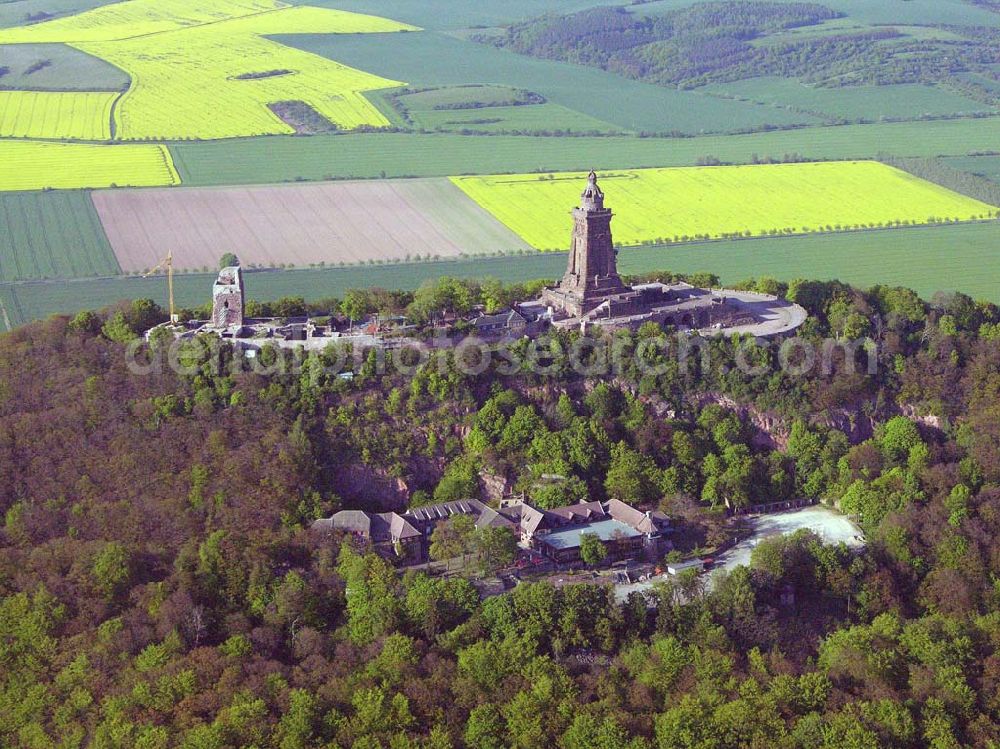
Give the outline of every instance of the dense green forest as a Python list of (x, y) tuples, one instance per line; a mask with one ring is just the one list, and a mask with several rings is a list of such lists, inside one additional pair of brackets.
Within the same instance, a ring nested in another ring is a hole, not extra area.
[(990, 71), (989, 66), (1000, 62), (1000, 32), (986, 27), (948, 27), (943, 37), (911, 38), (892, 26), (853, 27), (812, 35), (781, 35), (791, 29), (816, 26), (841, 16), (821, 4), (739, 1), (701, 3), (657, 14), (643, 15), (622, 7), (598, 7), (567, 16), (551, 15), (508, 26), (500, 36), (481, 35), (479, 40), (525, 54), (589, 65), (653, 83), (691, 88), (711, 83), (765, 76), (796, 78), (824, 86), (951, 82), (972, 94), (977, 93), (953, 77), (974, 70)]
[[(737, 340), (712, 340), (687, 370), (666, 356), (656, 374), (646, 374), (630, 355), (615, 374), (586, 377), (558, 368), (546, 374), (460, 373), (451, 353), (439, 352), (412, 376), (378, 372), (376, 355), (362, 352), (351, 381), (325, 370), (335, 351), (300, 356), (265, 348), (259, 358), (270, 374), (204, 339), (185, 344), (177, 354), (183, 375), (164, 367), (134, 375), (127, 364), (162, 362), (166, 340), (135, 344), (138, 334), (164, 314), (149, 302), (36, 323), (0, 337), (0, 745), (14, 747), (276, 747), (601, 749), (767, 747), (996, 747), (1000, 741), (1000, 426), (1000, 309), (954, 293), (924, 301), (904, 289), (761, 279), (741, 286), (785, 295), (811, 312), (799, 343), (869, 338), (878, 346), (873, 374), (864, 349), (834, 357), (828, 373), (781, 371), (778, 348)], [(361, 546), (308, 531), (311, 521), (337, 508), (399, 505), (477, 495), (491, 476), (549, 506), (578, 496), (611, 497), (671, 514), (685, 550), (714, 546), (731, 531), (723, 508), (762, 498), (814, 496), (859, 516), (870, 541), (863, 552), (825, 546), (808, 532), (759, 544), (751, 562), (707, 589), (695, 576), (657, 587), (649, 603), (635, 595), (618, 604), (606, 586), (526, 583), (482, 602), (471, 580), (419, 571), (401, 574)], [(415, 292), (359, 291), (310, 310), (345, 313), (499, 306), (533, 289), (442, 279)], [(650, 327), (613, 337), (627, 355), (662, 331)], [(306, 306), (289, 298), (255, 310), (293, 316)], [(553, 472), (568, 477), (556, 490), (536, 478)], [(380, 479), (406, 491), (374, 497)], [(740, 357), (759, 365), (751, 375), (740, 370)], [(580, 342), (576, 332), (557, 341), (568, 348)]]

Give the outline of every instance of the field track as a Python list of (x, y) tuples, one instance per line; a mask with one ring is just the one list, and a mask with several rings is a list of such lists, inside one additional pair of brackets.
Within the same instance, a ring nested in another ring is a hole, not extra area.
[(446, 180), (403, 180), (261, 187), (97, 192), (92, 198), (123, 270), (136, 271), (153, 267), (170, 250), (179, 269), (215, 267), (221, 254), (234, 251), (245, 265), (277, 266), (281, 265), (348, 264), (433, 257), (452, 258), (467, 254), (528, 249), (527, 245)]

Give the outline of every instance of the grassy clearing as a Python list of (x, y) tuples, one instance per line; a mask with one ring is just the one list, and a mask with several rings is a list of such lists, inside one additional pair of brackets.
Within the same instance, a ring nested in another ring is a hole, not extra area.
[(857, 32), (870, 28), (856, 20), (848, 17), (829, 19), (813, 25), (795, 27), (752, 40), (751, 45), (759, 47), (789, 43), (803, 40)]
[[(783, 279), (799, 277), (841, 280), (865, 287), (880, 283), (908, 286), (927, 298), (937, 290), (957, 289), (983, 300), (1000, 301), (1000, 224), (968, 224), (839, 234), (713, 242), (680, 246), (631, 248), (620, 252), (619, 267), (625, 274), (664, 270), (683, 272), (709, 271), (719, 274), (725, 284), (753, 276), (768, 275)], [(341, 296), (347, 289), (366, 287), (413, 289), (425, 281), (445, 275), (473, 278), (495, 277), (510, 282), (539, 278), (556, 279), (565, 271), (565, 253), (541, 253), (513, 258), (488, 258), (402, 265), (250, 273), (245, 276), (249, 298), (264, 300), (297, 295), (312, 300)], [(166, 304), (165, 279), (116, 278), (0, 286), (0, 299), (14, 325), (55, 314), (103, 307), (123, 299), (150, 298)], [(177, 302), (186, 306), (201, 306), (209, 300), (213, 274), (180, 275), (176, 279)]]
[(953, 115), (997, 111), (987, 105), (964, 96), (931, 86), (920, 85), (870, 86), (835, 88), (823, 88), (805, 85), (795, 80), (767, 77), (706, 86), (702, 90), (738, 97), (773, 106), (786, 106), (826, 116), (832, 120), (845, 120), (914, 119), (926, 116)]
[(19, 44), (0, 46), (0, 63), (11, 70), (5, 75), (0, 76), (0, 88), (26, 90), (74, 91), (123, 91), (129, 86), (129, 78), (127, 74), (104, 61), (63, 44)]
[[(616, 241), (625, 246), (697, 239), (837, 231), (887, 225), (937, 223), (942, 219), (958, 221), (980, 220), (994, 215), (998, 209), (876, 162), (821, 162), (817, 163), (620, 171), (602, 174), (601, 184), (616, 215), (613, 230)], [(453, 178), (454, 183), (531, 245), (542, 250), (564, 249), (568, 242), (568, 221), (554, 206), (574, 206), (586, 177), (585, 173), (522, 175)]]
[(80, 192), (0, 194), (0, 267), (0, 281), (7, 282), (44, 278), (69, 278), (117, 274), (120, 269), (87, 193)]
[(0, 140), (0, 163), (5, 167), (0, 173), (0, 191), (25, 191), (51, 189), (101, 188), (116, 186), (168, 186), (180, 182), (167, 147), (156, 145), (123, 145), (107, 146), (24, 141)]
[[(805, 40), (870, 31), (873, 27), (848, 17), (829, 20), (814, 26), (797, 27), (751, 42), (756, 46), (774, 45), (799, 42)], [(912, 40), (962, 41), (964, 37), (957, 33), (944, 29), (927, 26), (913, 25), (895, 25), (891, 27), (902, 35), (899, 41)]]
[(317, 34), (274, 37), (283, 43), (391, 79), (408, 81), (413, 86), (455, 86), (467, 84), (502, 84), (543, 94), (548, 101), (630, 131), (695, 134), (816, 123), (822, 120), (813, 116), (750, 103), (725, 100), (691, 91), (683, 91), (630, 80), (599, 69), (530, 57), (438, 33), (424, 32), (394, 36), (382, 34), (336, 37)]
[(117, 94), (108, 92), (100, 93), (85, 93), (18, 91), (0, 91), (0, 137), (13, 137), (51, 139), (108, 140), (112, 137), (110, 123), (112, 107)]
[(962, 155), (996, 148), (999, 118), (816, 128), (738, 136), (668, 139), (613, 137), (562, 137), (467, 136), (444, 134), (353, 134), (307, 138), (253, 139), (170, 146), (186, 185), (246, 184), (321, 179), (490, 174), (505, 172), (559, 171), (696, 165), (701, 158), (713, 156), (730, 163), (751, 163), (754, 157), (782, 159), (785, 154), (798, 154), (811, 159), (869, 158), (883, 151), (902, 156)]
[[(267, 107), (270, 102), (303, 101), (342, 129), (389, 125), (389, 121), (361, 92), (400, 84), (264, 39), (265, 34), (291, 34), (309, 31), (330, 34), (402, 31), (413, 28), (384, 19), (319, 8), (289, 7), (274, 0), (229, 0), (209, 6), (194, 0), (131, 0), (78, 15), (32, 26), (0, 31), (0, 43), (64, 42), (129, 72), (133, 82), (116, 109), (116, 137), (127, 140), (185, 138), (215, 139), (251, 135), (293, 133), (294, 129)], [(262, 75), (277, 70), (288, 71), (282, 75)]]

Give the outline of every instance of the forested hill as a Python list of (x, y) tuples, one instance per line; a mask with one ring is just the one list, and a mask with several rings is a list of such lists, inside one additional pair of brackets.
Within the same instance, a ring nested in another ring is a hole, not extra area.
[[(788, 77), (827, 86), (943, 82), (958, 74), (1000, 62), (1000, 32), (982, 27), (949, 27), (946, 41), (906, 37), (892, 26), (849, 27), (843, 30), (820, 30), (820, 25), (841, 15), (820, 4), (743, 1), (701, 3), (648, 16), (627, 7), (596, 8), (567, 16), (547, 16), (510, 26), (500, 36), (482, 35), (480, 41), (534, 56), (596, 66), (620, 74), (660, 84), (686, 87), (765, 76)], [(804, 27), (816, 27), (816, 34), (787, 35), (783, 32)]]
[[(736, 341), (711, 343), (712, 367), (667, 365), (654, 375), (626, 365), (617, 376), (463, 374), (433, 360), (411, 377), (377, 373), (375, 356), (364, 356), (353, 381), (323, 371), (333, 353), (306, 357), (297, 370), (265, 376), (242, 366), (217, 372), (205, 340), (180, 351), (185, 374), (129, 372), (126, 346), (163, 312), (147, 302), (38, 323), (0, 338), (0, 747), (174, 747), (575, 749), (781, 747), (995, 747), (1000, 739), (1000, 398), (1000, 309), (951, 293), (925, 302), (904, 289), (855, 290), (841, 284), (760, 280), (742, 286), (786, 295), (811, 311), (802, 342), (870, 336), (880, 346), (877, 374), (853, 373), (841, 358), (828, 375), (800, 376), (778, 369), (778, 352), (749, 345), (740, 354), (759, 367), (754, 375), (738, 371)], [(485, 479), (502, 480), (547, 507), (584, 493), (669, 513), (683, 552), (718, 545), (733, 531), (720, 508), (762, 498), (813, 496), (859, 514), (871, 543), (863, 553), (828, 547), (809, 534), (759, 544), (751, 565), (723, 578), (711, 593), (688, 576), (656, 589), (650, 609), (636, 596), (619, 605), (606, 587), (528, 582), (482, 603), (470, 578), (494, 573), (483, 556), (455, 576), (396, 571), (364, 548), (305, 530), (335, 508), (484, 496)], [(424, 313), (444, 306), (501, 305), (531, 290), (443, 279), (412, 294), (358, 291), (326, 310)], [(405, 497), (371, 497), (377, 476), (406, 487)], [(648, 327), (616, 338), (626, 354), (658, 332)], [(299, 300), (254, 309), (292, 315), (305, 310)], [(138, 363), (162, 350), (162, 338), (139, 346)], [(280, 353), (266, 349), (262, 364), (273, 368)], [(555, 472), (567, 478), (561, 485), (539, 481)]]

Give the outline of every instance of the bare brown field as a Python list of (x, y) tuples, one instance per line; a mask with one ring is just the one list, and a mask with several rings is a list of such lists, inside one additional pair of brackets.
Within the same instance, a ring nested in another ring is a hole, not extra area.
[(215, 268), (223, 253), (235, 252), (244, 264), (264, 267), (351, 264), (435, 257), (446, 258), (527, 249), (528, 245), (444, 178), (412, 180), (340, 182), (323, 184), (152, 190), (114, 190), (94, 192), (93, 201), (119, 263), (125, 272), (143, 271), (154, 266), (171, 250), (177, 269)]

